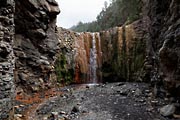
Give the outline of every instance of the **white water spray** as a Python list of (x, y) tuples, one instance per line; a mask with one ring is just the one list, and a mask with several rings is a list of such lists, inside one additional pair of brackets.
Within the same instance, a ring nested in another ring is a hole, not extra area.
[(96, 75), (97, 69), (97, 65), (98, 67), (97, 62), (97, 57), (96, 42), (95, 33), (92, 33), (92, 48), (90, 50), (90, 82), (93, 83), (97, 83), (97, 73)]

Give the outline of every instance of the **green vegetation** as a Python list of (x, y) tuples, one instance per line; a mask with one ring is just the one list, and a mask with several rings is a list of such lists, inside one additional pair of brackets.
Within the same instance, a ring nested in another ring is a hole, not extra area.
[(92, 22), (86, 23), (79, 22), (78, 24), (70, 28), (73, 30), (77, 32), (95, 32), (103, 30), (117, 26), (122, 26), (123, 24), (127, 24), (131, 23), (136, 20), (140, 18), (141, 16), (141, 12), (142, 4), (141, 0), (112, 0), (109, 6), (107, 6), (107, 2), (104, 3), (104, 7), (97, 17), (97, 20)]
[(67, 67), (67, 63), (66, 58), (64, 53), (63, 53), (59, 54), (59, 55), (55, 64), (55, 70), (57, 77), (57, 81), (62, 84), (66, 85), (71, 83), (73, 82), (73, 78), (74, 72), (72, 69), (68, 69)]

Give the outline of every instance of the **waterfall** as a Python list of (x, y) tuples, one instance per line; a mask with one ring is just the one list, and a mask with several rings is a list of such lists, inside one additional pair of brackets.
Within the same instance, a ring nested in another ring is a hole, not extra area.
[(96, 44), (96, 40), (95, 35), (97, 34), (93, 33), (91, 34), (92, 36), (92, 46), (90, 50), (90, 82), (93, 83), (97, 83), (97, 66), (98, 68), (97, 61), (97, 55)]
[(98, 64), (98, 72), (97, 70), (98, 74), (98, 82), (100, 82), (101, 84), (102, 80), (102, 73), (100, 68), (102, 67), (102, 55), (101, 42), (100, 33), (97, 33), (98, 43), (97, 56), (99, 57), (97, 58)]
[(74, 46), (74, 56), (75, 66), (74, 64), (75, 72), (75, 83), (86, 83), (95, 84), (101, 82), (102, 75), (101, 71), (102, 61), (102, 57), (101, 44), (100, 37), (99, 33), (92, 33), (86, 32), (88, 33), (82, 33), (77, 35), (77, 39), (75, 41)]

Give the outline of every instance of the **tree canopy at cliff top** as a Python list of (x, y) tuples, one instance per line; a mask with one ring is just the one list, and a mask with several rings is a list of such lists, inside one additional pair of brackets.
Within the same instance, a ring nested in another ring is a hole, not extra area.
[(73, 30), (77, 32), (94, 32), (104, 30), (113, 27), (117, 26), (121, 26), (124, 24), (128, 24), (140, 18), (141, 16), (141, 12), (142, 4), (141, 0), (112, 0), (109, 6), (108, 6), (106, 1), (104, 4), (104, 6), (102, 10), (97, 16), (96, 18), (97, 20), (92, 22), (86, 23), (79, 22), (77, 25), (71, 27), (71, 30)]

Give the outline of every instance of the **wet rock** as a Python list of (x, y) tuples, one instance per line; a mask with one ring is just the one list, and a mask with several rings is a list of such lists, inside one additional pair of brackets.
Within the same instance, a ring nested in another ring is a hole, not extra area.
[(175, 108), (174, 104), (171, 104), (164, 106), (161, 108), (160, 109), (160, 114), (166, 117), (169, 116), (173, 115), (175, 111), (176, 108)]

